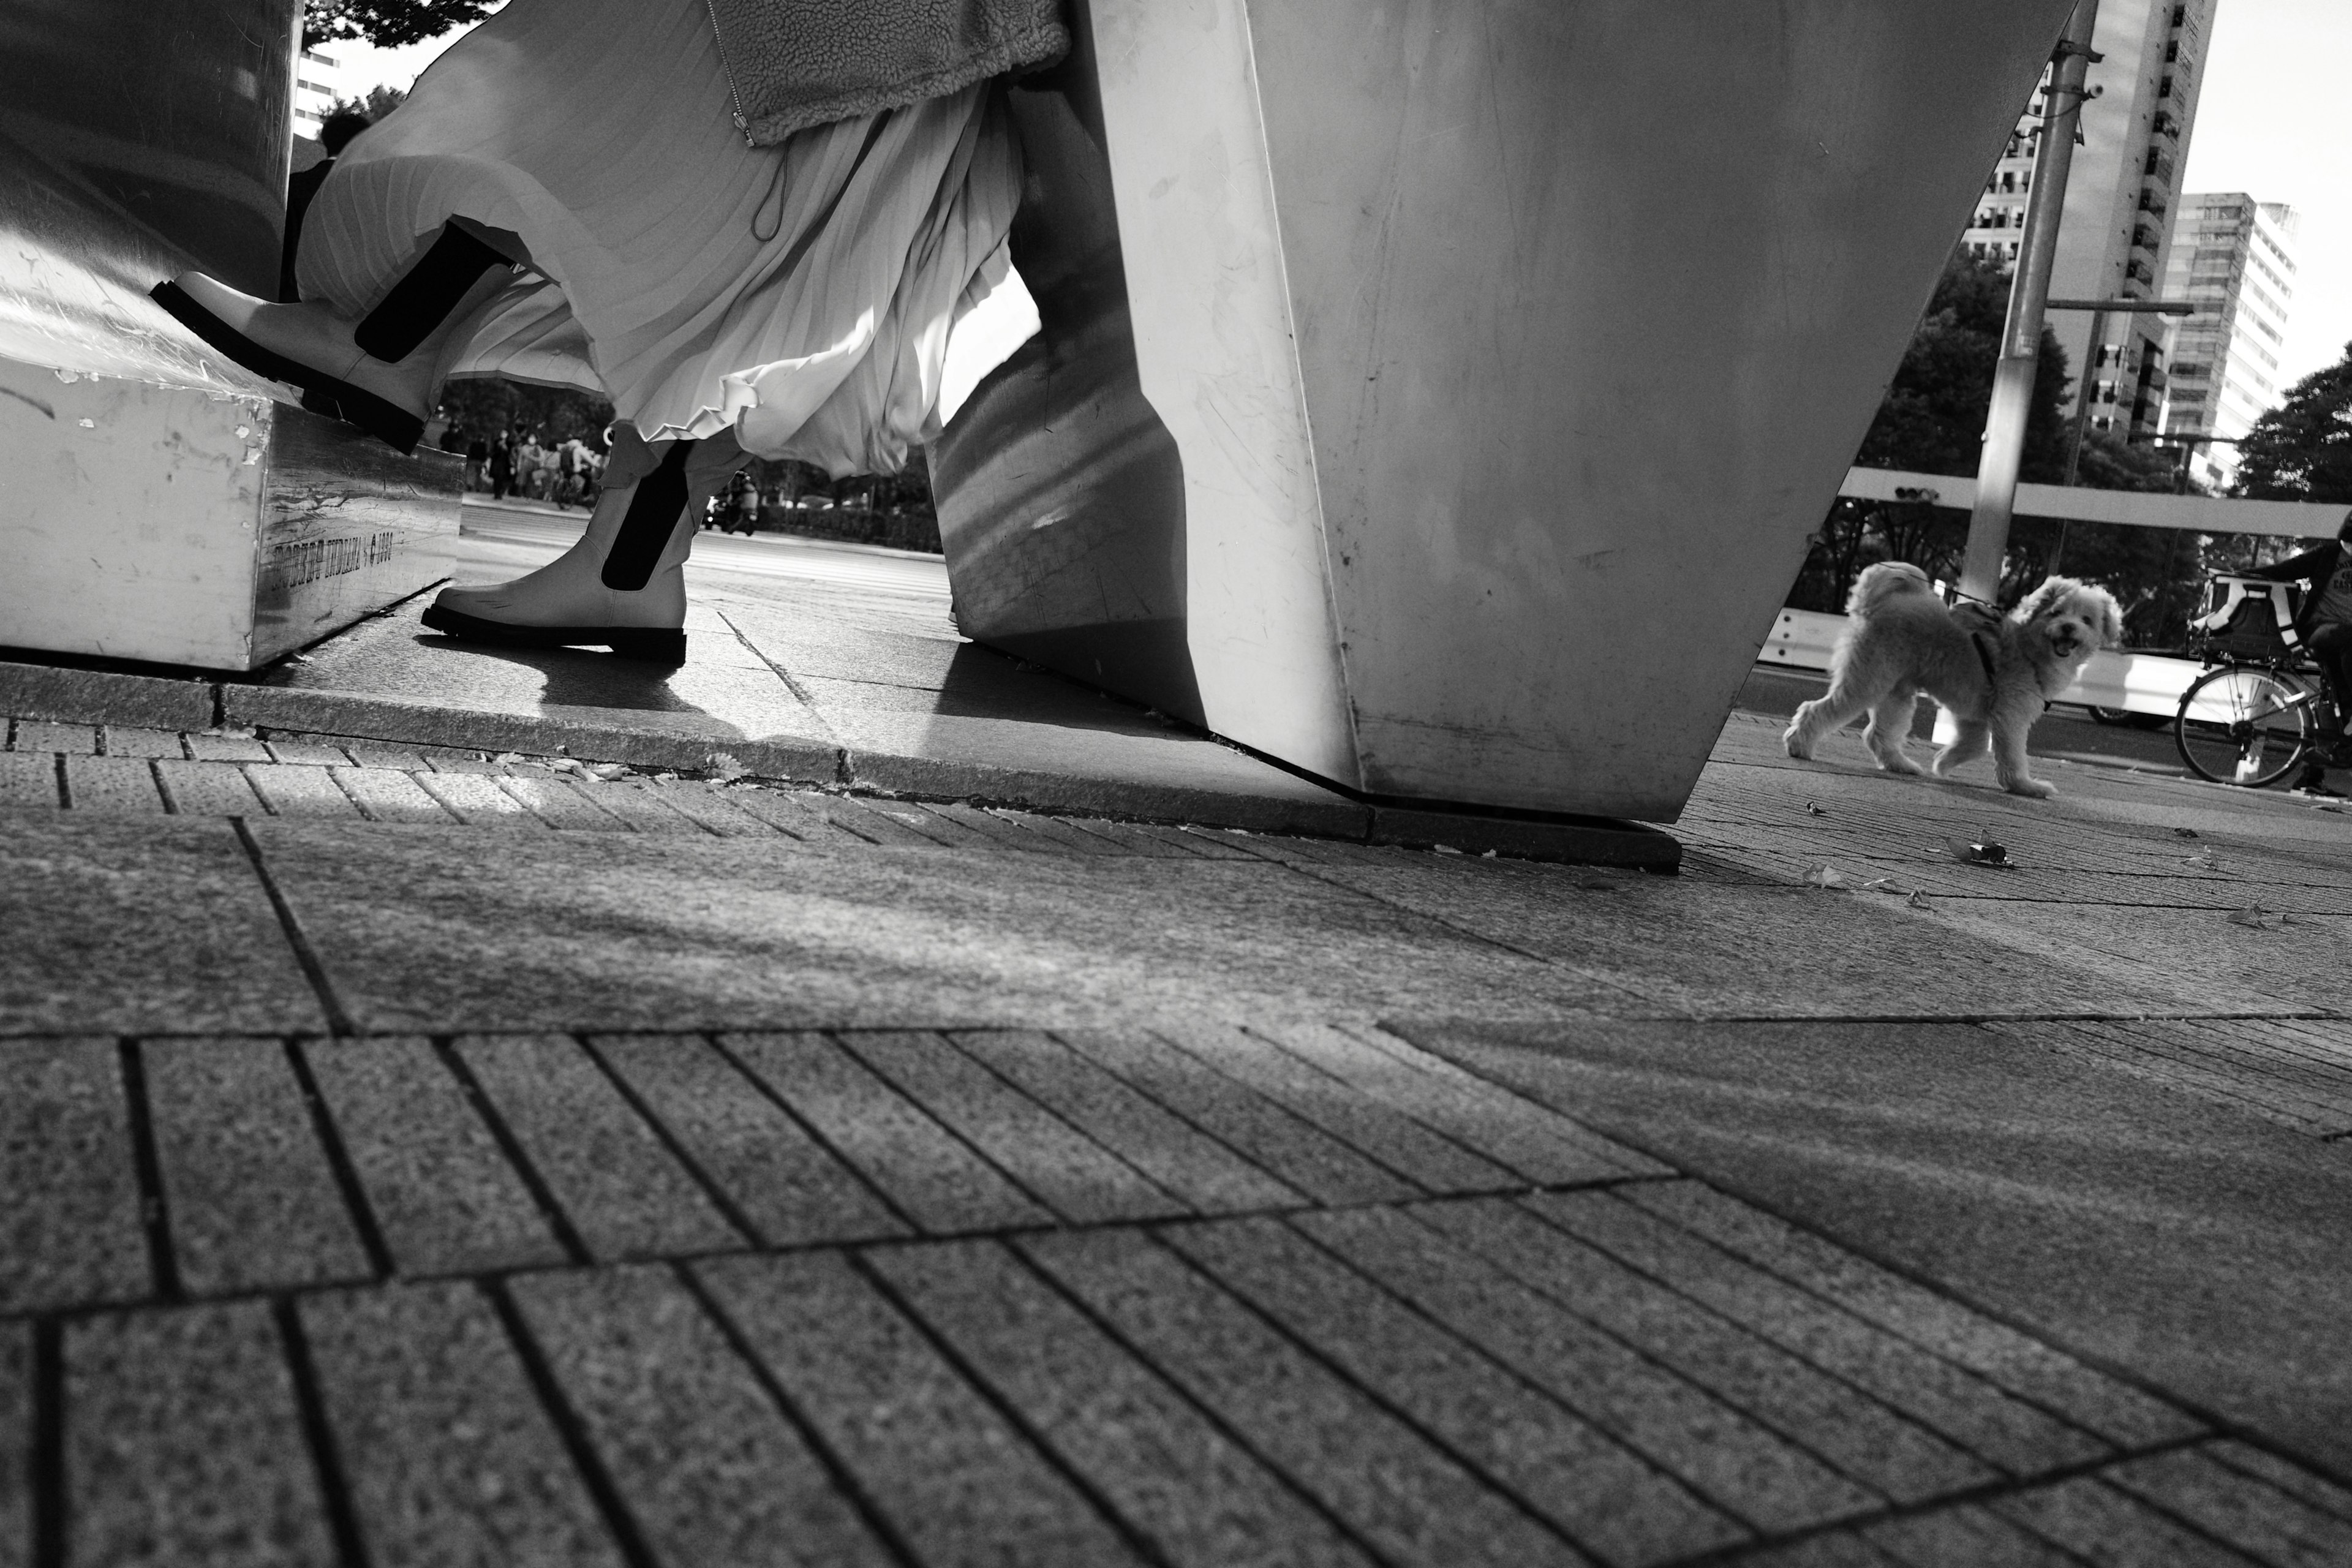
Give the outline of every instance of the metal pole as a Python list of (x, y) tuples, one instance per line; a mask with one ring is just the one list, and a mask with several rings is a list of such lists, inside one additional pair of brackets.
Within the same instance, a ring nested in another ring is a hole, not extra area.
[[(2104, 348), (2104, 331), (2108, 317), (2105, 310), (2093, 312), (2085, 352), (2086, 363), (2083, 369), (2062, 486), (2072, 489), (2076, 482), (2094, 389)], [(2061, 518), (2043, 575), (2056, 575), (2063, 556), (2070, 520)]]
[(1959, 593), (1990, 605), (1998, 599), (2056, 243), (2088, 66), (2095, 57), (2091, 46), (2099, 0), (2079, 0), (2054, 57), (2053, 79), (2047, 91), (2029, 206), (2003, 331), (2001, 352), (1991, 395)]

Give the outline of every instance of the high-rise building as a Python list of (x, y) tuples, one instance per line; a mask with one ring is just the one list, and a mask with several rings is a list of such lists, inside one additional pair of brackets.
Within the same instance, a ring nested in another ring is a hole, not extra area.
[[(2083, 108), (2057, 244), (2050, 294), (2056, 299), (2154, 299), (2166, 271), (2177, 180), (2191, 137), (2205, 47), (2218, 0), (2101, 0), (2086, 86), (2095, 94)], [(2091, 379), (2090, 426), (2120, 434), (2152, 435), (2158, 429), (2166, 384), (2165, 321), (2154, 315), (2107, 315), (2095, 346), (2089, 313), (2059, 311), (2048, 317), (2075, 377)], [(2013, 264), (2036, 163), (2046, 74), (1990, 180), (1962, 245), (1974, 255)]]
[(295, 70), (294, 113), (293, 130), (296, 135), (316, 138), (321, 122), (336, 100), (343, 95), (341, 66), (334, 57), (320, 48), (305, 47), (299, 51)]
[[(2257, 202), (2244, 193), (2191, 193), (2181, 197), (2163, 296), (2194, 301), (2197, 313), (2179, 322), (2169, 359), (2165, 430), (2168, 435), (2244, 436), (2260, 415), (2280, 400), (2279, 360), (2294, 294), (2298, 215), (2290, 205)], [(2227, 443), (2195, 449), (2189, 460), (2192, 481), (2223, 490), (2236, 482), (2236, 447)]]

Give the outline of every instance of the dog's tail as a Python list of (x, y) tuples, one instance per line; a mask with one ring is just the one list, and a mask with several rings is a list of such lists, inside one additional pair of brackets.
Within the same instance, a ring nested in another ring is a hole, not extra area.
[(1927, 574), (1916, 565), (1902, 562), (1884, 562), (1868, 566), (1858, 575), (1845, 606), (1848, 616), (1865, 619), (1893, 599), (1916, 595), (1935, 598), (1934, 590)]

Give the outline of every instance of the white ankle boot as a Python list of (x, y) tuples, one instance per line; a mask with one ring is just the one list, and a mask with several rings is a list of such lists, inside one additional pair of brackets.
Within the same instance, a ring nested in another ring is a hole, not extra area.
[(156, 301), (209, 345), (252, 373), (300, 388), (304, 405), (358, 426), (405, 453), (415, 449), (433, 397), (440, 350), (451, 330), (511, 279), (511, 262), (452, 223), (365, 318), (352, 323), (316, 302), (281, 304), (248, 296), (200, 272), (185, 272), (151, 291)]
[(445, 588), (423, 616), (425, 626), (457, 638), (527, 647), (603, 646), (622, 656), (673, 665), (685, 662), (683, 564), (689, 554), (705, 504), (744, 458), (730, 435), (650, 447), (624, 424), (617, 426), (604, 484), (583, 538), (556, 561), (522, 577), (499, 585)]

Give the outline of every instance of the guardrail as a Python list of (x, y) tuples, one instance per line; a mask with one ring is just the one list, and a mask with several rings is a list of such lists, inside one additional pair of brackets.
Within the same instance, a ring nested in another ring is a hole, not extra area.
[[(2093, 655), (2076, 681), (2053, 700), (2169, 716), (2177, 711), (2180, 697), (2203, 667), (2196, 660), (2155, 654), (2105, 650)], [(1835, 641), (1848, 624), (1847, 616), (1784, 608), (1759, 654), (1759, 664), (1825, 672)]]
[[(2108, 490), (2021, 482), (2017, 488), (2014, 515), (2200, 531), (2333, 540), (2348, 510), (2345, 505), (2240, 500)], [(1885, 501), (1917, 501), (1962, 510), (1973, 508), (1976, 486), (1974, 479), (1874, 468), (1851, 468), (1839, 491), (1843, 498)]]

